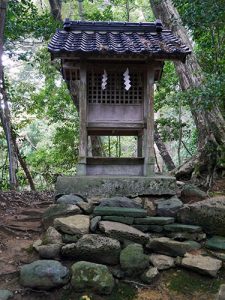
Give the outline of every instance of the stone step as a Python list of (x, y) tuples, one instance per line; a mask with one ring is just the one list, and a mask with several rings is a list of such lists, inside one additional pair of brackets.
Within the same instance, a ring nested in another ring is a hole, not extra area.
[(182, 224), (175, 223), (173, 224), (165, 225), (164, 228), (164, 230), (171, 232), (186, 232), (190, 233), (201, 232), (202, 230), (203, 229), (199, 226), (197, 226)]
[(176, 241), (165, 237), (162, 237), (158, 238), (152, 238), (146, 246), (147, 249), (149, 249), (154, 252), (170, 256), (175, 256), (173, 257), (180, 256), (184, 256), (186, 252), (192, 251), (193, 250), (197, 250), (201, 248), (200, 244), (194, 241), (186, 241), (182, 242)]
[(164, 225), (174, 223), (174, 221), (175, 221), (173, 217), (148, 217), (144, 218), (137, 218), (134, 220), (134, 224), (141, 225)]
[(131, 241), (135, 243), (144, 244), (146, 244), (149, 240), (149, 239), (148, 235), (147, 235), (133, 227), (128, 225), (116, 222), (106, 221), (100, 221), (99, 224), (99, 228), (101, 232), (105, 234), (105, 235), (114, 239), (116, 239), (122, 242), (127, 241)]
[(139, 218), (146, 217), (147, 215), (147, 211), (143, 209), (128, 208), (116, 207), (103, 207), (97, 206), (94, 210), (94, 215), (105, 216), (115, 216), (134, 217)]
[(205, 245), (208, 249), (215, 250), (225, 250), (225, 237), (219, 236), (213, 236), (213, 237), (207, 240)]
[(110, 221), (117, 222), (129, 225), (132, 225), (134, 221), (134, 218), (132, 217), (116, 216), (104, 216), (101, 218), (105, 221)]

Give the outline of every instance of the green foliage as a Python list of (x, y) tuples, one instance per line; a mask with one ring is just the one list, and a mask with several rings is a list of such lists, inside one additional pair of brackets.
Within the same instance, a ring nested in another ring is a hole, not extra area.
[(11, 0), (8, 4), (6, 20), (6, 24), (5, 33), (6, 40), (13, 41), (21, 39), (22, 37), (26, 37), (31, 34), (35, 38), (41, 38), (48, 39), (52, 33), (56, 28), (59, 24), (53, 20), (48, 11), (43, 12), (45, 13), (40, 14), (37, 8), (32, 1), (28, 0)]
[(205, 72), (223, 73), (225, 67), (224, 63), (225, 57), (225, 45), (224, 41), (225, 35), (225, 25), (224, 21), (225, 17), (225, 9), (224, 11), (225, 1), (223, 0), (214, 1), (208, 0), (203, 1), (201, 0), (190, 1), (186, 0), (173, 0), (181, 15), (183, 23), (188, 26), (191, 31), (194, 39), (197, 44), (197, 50), (201, 64)]

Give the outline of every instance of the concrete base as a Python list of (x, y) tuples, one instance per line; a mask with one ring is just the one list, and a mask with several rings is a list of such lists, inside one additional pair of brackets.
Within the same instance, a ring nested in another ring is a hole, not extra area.
[(62, 176), (58, 177), (56, 184), (56, 195), (63, 194), (67, 194), (74, 193), (82, 196), (87, 198), (94, 197), (104, 197), (121, 196), (134, 197), (138, 196), (161, 195), (174, 195), (176, 192), (176, 181), (175, 177), (160, 175), (155, 175), (150, 177), (138, 176), (140, 177), (132, 176), (129, 177), (125, 176), (72, 176)]

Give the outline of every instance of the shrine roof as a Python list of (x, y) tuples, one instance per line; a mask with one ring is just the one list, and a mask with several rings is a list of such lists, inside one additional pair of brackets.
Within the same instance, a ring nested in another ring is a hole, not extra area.
[(68, 19), (65, 20), (63, 29), (56, 32), (52, 38), (48, 46), (48, 50), (52, 53), (53, 57), (59, 57), (64, 54), (86, 54), (129, 55), (145, 55), (150, 58), (177, 59), (184, 61), (187, 55), (191, 53), (190, 49), (185, 45), (169, 30), (164, 29), (160, 19), (153, 23), (138, 23), (116, 22), (103, 22), (81, 21), (71, 21)]

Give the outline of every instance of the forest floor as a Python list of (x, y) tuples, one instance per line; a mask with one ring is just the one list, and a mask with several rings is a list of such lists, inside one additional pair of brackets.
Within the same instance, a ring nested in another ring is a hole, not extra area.
[[(50, 292), (39, 292), (28, 289), (21, 289), (18, 279), (19, 271), (20, 266), (38, 259), (38, 255), (33, 250), (32, 243), (38, 239), (42, 233), (41, 218), (44, 211), (49, 205), (53, 203), (53, 192), (25, 192), (0, 192), (0, 289), (9, 289), (15, 293), (14, 299), (19, 300), (36, 300), (49, 298), (47, 300), (79, 300), (81, 295), (75, 294), (66, 289), (55, 290)], [(206, 277), (181, 269), (173, 269), (161, 273), (157, 281), (149, 288), (132, 285), (129, 283), (121, 283), (111, 296), (107, 297), (91, 296), (91, 300), (162, 300), (213, 300), (218, 290), (221, 283), (225, 283), (225, 271), (221, 272), (216, 280)], [(216, 182), (211, 190), (213, 194), (225, 194), (225, 179)]]

